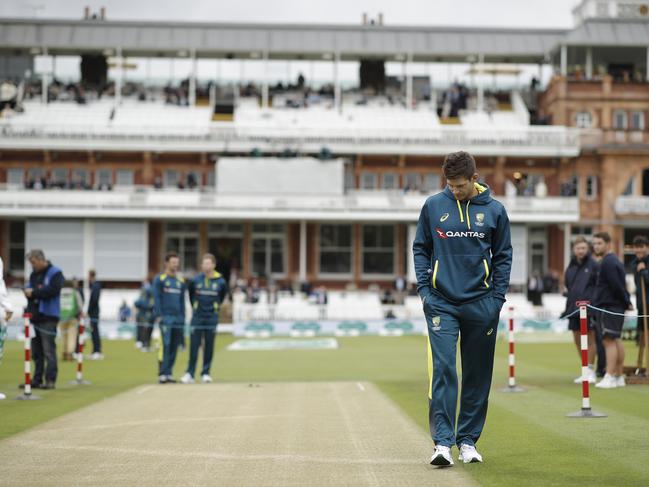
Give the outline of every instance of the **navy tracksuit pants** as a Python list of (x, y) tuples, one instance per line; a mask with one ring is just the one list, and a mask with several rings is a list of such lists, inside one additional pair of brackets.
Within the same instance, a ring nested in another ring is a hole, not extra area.
[(172, 370), (176, 359), (177, 351), (183, 340), (185, 323), (183, 317), (164, 316), (160, 325), (163, 344), (163, 355), (160, 370), (160, 375), (172, 376)]
[[(424, 310), (428, 326), (429, 348), (429, 424), (432, 438), (436, 444), (450, 447), (455, 444), (467, 443), (473, 446), (478, 441), (485, 422), (493, 368), (495, 346), (501, 303), (490, 295), (474, 302), (458, 305), (453, 304), (434, 294), (425, 301)], [(456, 414), (458, 390), (458, 381), (456, 367), (456, 359), (458, 335), (460, 339), (462, 377), (460, 407), (456, 434)]]
[(190, 352), (187, 373), (194, 377), (198, 356), (199, 348), (203, 343), (203, 359), (201, 375), (209, 375), (212, 361), (216, 334), (216, 323), (212, 320), (205, 320), (193, 318), (191, 323), (190, 346)]

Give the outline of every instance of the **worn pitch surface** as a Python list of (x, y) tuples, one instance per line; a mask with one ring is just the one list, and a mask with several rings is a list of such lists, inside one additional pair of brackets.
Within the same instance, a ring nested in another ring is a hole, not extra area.
[(107, 485), (270, 485), (274, 486), (369, 485), (468, 485), (472, 482), (461, 469), (437, 469), (427, 464), (432, 444), (423, 432), (371, 383), (341, 382), (307, 382), (303, 383), (282, 383), (143, 386), (64, 416), (0, 442), (0, 484), (41, 485)]

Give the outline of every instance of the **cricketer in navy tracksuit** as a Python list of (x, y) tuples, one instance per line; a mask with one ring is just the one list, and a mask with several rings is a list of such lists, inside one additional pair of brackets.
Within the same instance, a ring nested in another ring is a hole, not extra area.
[[(509, 220), (503, 205), (491, 197), (489, 188), (476, 183), (477, 195), (466, 201), (458, 201), (449, 189), (428, 198), (420, 214), (413, 250), (418, 292), (422, 300), (428, 326), (429, 346), (429, 423), (434, 443), (449, 447), (465, 443), (474, 446), (481, 434), (485, 421), (492, 376), (495, 344), (500, 313), (509, 284), (512, 259), (512, 251)], [(462, 385), (457, 435), (455, 429), (458, 388), (456, 366), (457, 335), (461, 336)]]
[(214, 271), (208, 276), (204, 273), (200, 273), (188, 282), (189, 297), (193, 311), (191, 323), (190, 348), (190, 353), (187, 373), (193, 377), (195, 372), (199, 349), (202, 341), (204, 346), (203, 353), (203, 360), (202, 375), (209, 375), (213, 355), (215, 335), (219, 316), (219, 308), (227, 294), (227, 283), (220, 273)]
[(163, 354), (159, 375), (169, 379), (172, 375), (173, 366), (175, 362), (177, 350), (183, 339), (185, 320), (185, 297), (186, 285), (184, 279), (178, 276), (163, 273), (156, 276), (153, 281), (154, 311), (155, 319), (159, 320), (163, 343)]

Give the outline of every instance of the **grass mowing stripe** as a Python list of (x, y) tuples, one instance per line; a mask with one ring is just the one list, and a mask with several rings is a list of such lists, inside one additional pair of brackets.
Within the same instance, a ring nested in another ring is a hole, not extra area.
[[(492, 393), (487, 422), (479, 447), (485, 456), (485, 464), (465, 466), (466, 470), (483, 485), (491, 486), (614, 485), (640, 485), (649, 473), (644, 458), (646, 450), (641, 444), (635, 444), (636, 454), (627, 461), (618, 462), (619, 457), (628, 453), (630, 439), (642, 437), (633, 428), (639, 426), (638, 421), (622, 414), (609, 424), (591, 425), (598, 429), (593, 431), (590, 424), (601, 420), (577, 420), (565, 418), (562, 408), (569, 407), (568, 400), (559, 397), (561, 405), (543, 406), (558, 398), (552, 397), (550, 401), (543, 400), (544, 390), (515, 395)], [(424, 431), (428, 431), (426, 389), (420, 382), (377, 382), (378, 387), (399, 405)], [(615, 452), (616, 462), (611, 462), (611, 452)], [(611, 435), (617, 438), (613, 443), (609, 441)]]
[[(561, 395), (545, 391), (533, 391), (513, 397), (496, 394), (491, 396), (491, 403), (507, 411), (512, 415), (516, 415), (536, 424), (556, 436), (564, 437), (579, 445), (578, 450), (589, 451), (588, 458), (596, 463), (604, 464), (609, 460), (612, 452), (620, 452), (615, 461), (615, 468), (624, 467), (622, 471), (629, 469), (644, 472), (645, 476), (649, 474), (649, 469), (646, 463), (646, 453), (649, 443), (637, 429), (637, 419), (620, 411), (599, 408), (597, 409), (610, 415), (606, 418), (596, 419), (577, 419), (564, 417), (566, 413), (580, 410), (573, 403)], [(636, 440), (632, 449), (630, 443)]]
[[(490, 409), (487, 425), (480, 443), (480, 449), (485, 455), (485, 463), (479, 471), (471, 471), (484, 486), (567, 486), (582, 485), (597, 486), (626, 485), (642, 485), (647, 473), (629, 469), (617, 461), (628, 451), (628, 444), (621, 448), (616, 445), (609, 449), (610, 443), (605, 439), (589, 435), (581, 438), (563, 434), (543, 423), (535, 416), (542, 404), (537, 404), (537, 409), (529, 409), (527, 414), (520, 412), (513, 414), (511, 408), (504, 408), (499, 404), (493, 404)], [(589, 427), (584, 420), (581, 428)]]

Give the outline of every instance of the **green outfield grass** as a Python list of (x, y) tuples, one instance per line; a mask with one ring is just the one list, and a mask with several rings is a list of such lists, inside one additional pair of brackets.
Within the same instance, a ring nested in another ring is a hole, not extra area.
[[(606, 419), (581, 420), (565, 418), (565, 413), (578, 410), (580, 406), (580, 388), (571, 382), (579, 371), (579, 362), (573, 344), (518, 344), (517, 367), (519, 383), (528, 389), (523, 394), (505, 394), (497, 390), (506, 383), (506, 343), (499, 342), (496, 367), (487, 424), (479, 446), (487, 462), (480, 465), (458, 466), (469, 472), (481, 485), (543, 485), (644, 485), (649, 477), (649, 386), (631, 386), (621, 389), (592, 392), (593, 408), (609, 415)], [(425, 339), (421, 337), (384, 338), (378, 337), (341, 338), (339, 350), (249, 352), (227, 352), (224, 347), (234, 339), (226, 334), (218, 340), (213, 375), (217, 381), (250, 382), (279, 381), (358, 380), (373, 381), (427, 432), (427, 388)], [(156, 382), (156, 354), (144, 354), (134, 349), (132, 342), (107, 341), (105, 345), (106, 361), (86, 363), (86, 378), (92, 381), (92, 386), (78, 387), (66, 384), (74, 377), (74, 363), (61, 363), (58, 389), (52, 391), (34, 391), (44, 399), (28, 403), (10, 400), (0, 401), (0, 439), (138, 385)], [(18, 342), (9, 342), (0, 371), (0, 390), (10, 397), (17, 395), (22, 372), (22, 347)], [(178, 378), (186, 365), (187, 353), (181, 353), (174, 372)], [(627, 342), (628, 363), (635, 361), (636, 347)], [(421, 452), (424, 459), (429, 452)]]

